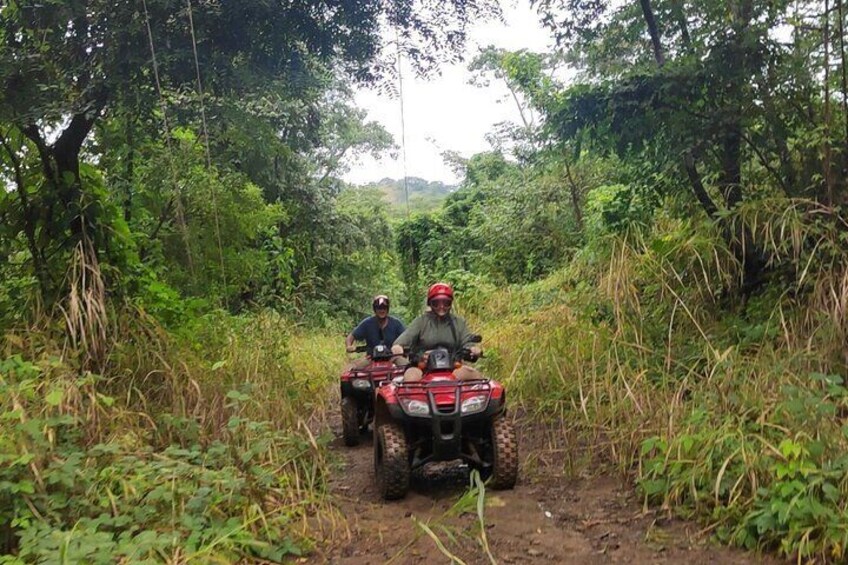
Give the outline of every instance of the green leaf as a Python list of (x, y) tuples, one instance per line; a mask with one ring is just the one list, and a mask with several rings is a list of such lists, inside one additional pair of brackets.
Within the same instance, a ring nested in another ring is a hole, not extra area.
[(666, 480), (646, 480), (639, 483), (645, 495), (651, 496), (666, 492), (668, 485)]
[(64, 393), (64, 391), (60, 389), (54, 389), (45, 397), (45, 401), (52, 406), (57, 406), (61, 403)]
[(779, 444), (779, 449), (782, 455), (788, 459), (796, 459), (801, 455), (802, 449), (798, 444), (793, 441), (789, 439), (785, 439)]
[(655, 448), (661, 452), (665, 452), (666, 444), (660, 437), (654, 436), (647, 439), (643, 441), (640, 451), (640, 455), (644, 456), (651, 452)]
[(822, 491), (826, 498), (830, 501), (834, 503), (838, 503), (840, 496), (840, 490), (830, 483), (824, 483), (822, 486)]
[(227, 398), (235, 401), (242, 402), (249, 400), (249, 395), (243, 393), (237, 390), (230, 390), (226, 395)]

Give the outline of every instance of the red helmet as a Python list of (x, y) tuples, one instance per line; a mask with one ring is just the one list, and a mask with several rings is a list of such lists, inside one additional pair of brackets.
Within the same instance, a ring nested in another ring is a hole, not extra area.
[(438, 296), (444, 296), (452, 300), (453, 300), (453, 289), (448, 283), (439, 282), (431, 285), (427, 293), (427, 303), (429, 304), (432, 299)]

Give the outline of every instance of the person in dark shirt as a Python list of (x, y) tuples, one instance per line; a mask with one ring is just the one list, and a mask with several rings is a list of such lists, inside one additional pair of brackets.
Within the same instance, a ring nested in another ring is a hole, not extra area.
[(352, 368), (363, 368), (368, 365), (370, 356), (374, 346), (382, 344), (390, 347), (394, 342), (405, 330), (403, 323), (398, 319), (389, 315), (390, 301), (386, 295), (376, 295), (371, 303), (375, 315), (363, 319), (346, 337), (346, 352), (355, 352), (354, 341), (366, 341), (367, 357), (355, 360), (352, 364)]

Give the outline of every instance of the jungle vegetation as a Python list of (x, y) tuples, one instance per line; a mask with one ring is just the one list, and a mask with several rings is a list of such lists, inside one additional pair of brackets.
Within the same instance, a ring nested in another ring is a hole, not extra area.
[(445, 155), (463, 177), (459, 187), (408, 178), (417, 197), (407, 216), (396, 181), (350, 188), (341, 179), (353, 156), (393, 151), (396, 141), (352, 103), (354, 86), (394, 90), (396, 47), (422, 76), (461, 58), (469, 22), (500, 14), (492, 0), (346, 2), (11, 0), (0, 3), (0, 180), (0, 540), (8, 562), (83, 561), (283, 560), (332, 539), (345, 517), (336, 515), (327, 483), (331, 465), (328, 391), (341, 364), (341, 333), (366, 314), (372, 293), (397, 296), (395, 312), (407, 319), (420, 312), (422, 289), (438, 279), (455, 284), (460, 312), (484, 329), (488, 353), (484, 369), (506, 382), (522, 411), (552, 429), (567, 454), (563, 474), (598, 464), (630, 479), (645, 501), (701, 521), (724, 542), (805, 560), (845, 561), (848, 544), (848, 215), (848, 85), (842, 0), (638, 0), (537, 0), (532, 4), (558, 41), (549, 54), (484, 48), (464, 65), (480, 89), (499, 83), (515, 108), (515, 120), (498, 124), (489, 135), (491, 150), (473, 156)]

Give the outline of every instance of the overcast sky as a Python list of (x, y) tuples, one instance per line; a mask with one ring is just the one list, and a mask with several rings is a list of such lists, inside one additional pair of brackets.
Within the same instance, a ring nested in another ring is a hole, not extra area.
[[(442, 159), (441, 151), (454, 150), (467, 157), (490, 148), (484, 137), (498, 121), (519, 119), (514, 103), (503, 99), (508, 92), (502, 84), (480, 89), (468, 83), (470, 75), (466, 68), (468, 63), (481, 47), (490, 45), (511, 50), (526, 49), (534, 51), (547, 51), (553, 43), (550, 33), (539, 24), (537, 13), (530, 8), (529, 0), (506, 0), (502, 2), (505, 24), (494, 22), (482, 23), (471, 28), (464, 63), (443, 67), (441, 76), (425, 81), (409, 75), (408, 67), (404, 65), (404, 96), (406, 131), (407, 172), (409, 176), (452, 183), (459, 180)], [(364, 89), (356, 93), (356, 103), (368, 111), (368, 119), (381, 123), (394, 137), (399, 147), (401, 142), (400, 104), (398, 99)], [(397, 179), (404, 177), (400, 151), (396, 159), (386, 156), (379, 161), (364, 156), (344, 177), (348, 182), (363, 183), (389, 177)]]

